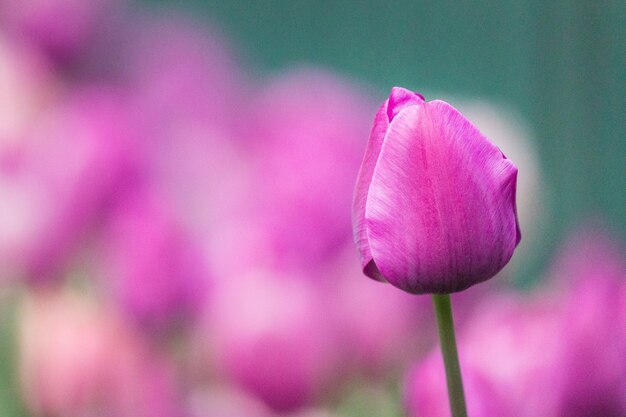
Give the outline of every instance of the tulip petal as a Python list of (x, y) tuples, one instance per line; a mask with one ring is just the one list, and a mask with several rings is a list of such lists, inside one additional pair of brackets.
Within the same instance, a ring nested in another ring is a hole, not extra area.
[(387, 114), (387, 100), (379, 109), (376, 115), (364, 157), (359, 171), (355, 189), (352, 211), (352, 216), (354, 239), (358, 249), (361, 261), (363, 272), (369, 277), (377, 280), (384, 281), (384, 279), (373, 261), (367, 238), (365, 215), (367, 197), (372, 177), (380, 152), (385, 134), (389, 125), (389, 120)]
[(400, 87), (393, 87), (388, 101), (387, 114), (390, 123), (398, 113), (407, 106), (420, 104), (424, 101), (424, 97), (422, 95)]
[(517, 168), (466, 119), (453, 107), (441, 100), (403, 108), (389, 125), (373, 174), (367, 197), (365, 214), (367, 234), (370, 252), (384, 278), (395, 286), (413, 293), (448, 293), (462, 290), (495, 275), (510, 259), (518, 239), (518, 229), (515, 210), (515, 191)]

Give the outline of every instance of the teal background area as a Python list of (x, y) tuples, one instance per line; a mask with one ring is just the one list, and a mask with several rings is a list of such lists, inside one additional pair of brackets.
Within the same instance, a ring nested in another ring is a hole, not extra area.
[(623, 240), (626, 233), (626, 1), (507, 1), (489, 2), (465, 1), (333, 1), (329, 0), (245, 1), (197, 0), (188, 2), (143, 0), (152, 5), (159, 4), (192, 10), (198, 18), (217, 25), (233, 42), (247, 61), (263, 73), (302, 63), (324, 66), (371, 84), (383, 99), (393, 85), (401, 85), (412, 89), (484, 98), (505, 104), (519, 112), (530, 125), (539, 153), (543, 174), (551, 192), (546, 201), (549, 218), (541, 232), (541, 257), (546, 261), (566, 232), (584, 219), (598, 219)]

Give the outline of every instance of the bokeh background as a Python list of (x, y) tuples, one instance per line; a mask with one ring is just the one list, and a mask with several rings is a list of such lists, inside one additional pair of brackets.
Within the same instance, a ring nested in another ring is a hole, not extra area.
[(249, 416), (446, 416), (445, 394), (429, 297), (412, 297), (362, 276), (351, 240), (350, 211), (352, 189), (376, 108), (396, 84), (421, 92), (428, 99), (443, 98), (462, 111), (520, 167), (518, 198), (523, 239), (510, 265), (495, 278), (454, 297), (470, 416), (626, 416), (626, 186), (626, 3), (615, 1), (438, 2), (252, 1), (0, 0), (0, 416)]

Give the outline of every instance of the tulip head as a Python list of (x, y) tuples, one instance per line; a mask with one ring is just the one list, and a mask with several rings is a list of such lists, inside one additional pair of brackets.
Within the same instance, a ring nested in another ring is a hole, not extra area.
[(448, 293), (460, 291), (492, 277), (506, 265), (521, 238), (515, 204), (517, 168), (457, 110), (443, 101), (426, 102), (421, 95), (401, 88), (393, 88), (390, 96), (377, 113), (357, 181), (353, 205), (353, 228), (364, 274), (374, 279), (385, 281), (410, 293)]

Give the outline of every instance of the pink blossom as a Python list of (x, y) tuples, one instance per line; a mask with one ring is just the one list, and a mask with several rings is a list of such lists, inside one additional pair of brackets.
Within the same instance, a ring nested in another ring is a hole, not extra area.
[[(405, 388), (405, 408), (408, 417), (450, 417), (450, 413), (443, 361), (440, 352), (435, 351), (424, 360), (412, 367), (406, 378)], [(461, 360), (465, 393), (467, 400), (468, 415), (475, 417), (512, 417), (516, 415), (503, 399), (499, 395), (491, 380), (483, 375), (480, 369), (473, 367), (471, 362)]]
[(272, 271), (255, 270), (245, 275), (230, 278), (216, 284), (214, 300), (210, 308), (204, 345), (211, 347), (219, 372), (231, 381), (262, 399), (276, 411), (291, 411), (319, 400), (321, 396), (329, 392), (338, 359), (331, 330), (322, 300), (316, 298), (314, 289), (306, 279), (287, 279)]
[(570, 234), (559, 254), (551, 272), (556, 292), (564, 295), (564, 300), (559, 337), (563, 340), (563, 352), (559, 371), (563, 376), (562, 390), (558, 396), (560, 403), (559, 415), (587, 416), (592, 415), (623, 415), (626, 411), (626, 327), (626, 257), (623, 248), (602, 227), (588, 225)]
[(466, 360), (474, 365), (497, 390), (498, 397), (506, 400), (516, 411), (516, 416), (553, 416), (557, 400), (554, 394), (560, 385), (559, 366), (563, 341), (558, 338), (562, 331), (560, 319), (561, 309), (558, 297), (552, 298), (550, 294), (540, 294), (526, 299), (518, 295), (504, 295), (485, 300), (470, 322), (466, 324), (467, 330), (463, 335), (459, 347), (464, 353)]
[[(361, 273), (358, 266), (354, 261), (354, 249), (341, 251), (339, 258), (320, 271), (316, 285), (321, 288), (323, 295), (327, 300), (335, 319), (334, 327), (339, 341), (338, 345), (344, 358), (342, 362), (342, 368), (347, 368), (344, 372), (370, 377), (379, 378), (386, 376), (388, 372), (398, 368), (430, 349), (434, 342), (434, 319), (430, 300), (426, 298), (417, 298), (389, 287), (381, 287), (375, 281), (358, 279)], [(326, 284), (324, 277), (331, 277)]]
[(394, 88), (389, 98), (381, 107), (376, 117), (357, 183), (353, 208), (354, 237), (360, 253), (364, 273), (373, 278), (386, 281), (410, 293), (448, 293), (462, 290), (492, 277), (506, 265), (521, 237), (517, 221), (515, 198), (517, 168), (462, 115), (450, 105), (442, 101), (425, 102), (421, 95), (399, 88)]
[(368, 113), (372, 107), (367, 96), (356, 87), (339, 78), (318, 70), (297, 70), (285, 74), (271, 82), (249, 102), (245, 133), (255, 160), (253, 173), (256, 187), (255, 194), (254, 215), (261, 224), (274, 251), (276, 263), (310, 265), (327, 257), (347, 242), (350, 236), (350, 197), (359, 164), (359, 153), (366, 140)]
[(32, 0), (27, 2), (7, 0), (1, 0), (0, 5), (0, 15), (4, 24), (19, 35), (37, 44), (43, 49), (53, 55), (64, 58), (77, 53), (83, 48), (112, 10), (112, 6), (117, 5), (121, 1), (101, 0)]
[(231, 131), (233, 122), (241, 123), (238, 113), (241, 109), (241, 98), (245, 91), (244, 78), (231, 51), (222, 36), (217, 32), (174, 10), (163, 10), (159, 12), (137, 14), (129, 24), (129, 28), (121, 48), (122, 75), (136, 99), (140, 117), (145, 117), (153, 131), (157, 133), (167, 126), (181, 124), (194, 126), (197, 122), (208, 123), (217, 132)]
[(549, 185), (544, 176), (540, 165), (538, 150), (528, 123), (515, 109), (500, 103), (474, 99), (475, 100), (459, 100), (457, 109), (463, 114), (511, 160), (514, 161), (521, 174), (517, 179), (516, 192), (517, 196), (516, 203), (520, 228), (524, 230), (525, 239), (520, 242), (515, 251), (516, 255), (498, 276), (506, 277), (517, 272), (524, 272), (524, 264), (532, 263), (534, 258), (541, 252), (542, 248), (537, 243), (546, 226), (549, 209), (546, 203), (549, 196)]
[(59, 276), (62, 268), (112, 198), (122, 192), (134, 168), (133, 158), (130, 154), (129, 147), (134, 130), (116, 95), (96, 89), (73, 94), (53, 109), (48, 109), (32, 121), (28, 130), (17, 140), (0, 149), (1, 170), (0, 175), (0, 204), (4, 228), (9, 232), (0, 234), (0, 263), (3, 271), (10, 271), (16, 276), (23, 276), (31, 280), (41, 280)]
[[(560, 331), (560, 309), (548, 298), (527, 300), (512, 294), (504, 294), (484, 302), (469, 321), (465, 323), (465, 331), (461, 332), (458, 340), (461, 368), (463, 374), (469, 415), (483, 416), (522, 417), (542, 416), (556, 417), (557, 397), (561, 383), (559, 368), (562, 343), (558, 336)], [(411, 415), (448, 416), (449, 412), (447, 401), (445, 375), (439, 353), (435, 351), (430, 358), (416, 366), (409, 377), (405, 400)]]
[(105, 227), (103, 247), (99, 259), (105, 285), (109, 284), (115, 299), (124, 311), (139, 325), (155, 331), (164, 330), (179, 322), (191, 321), (206, 300), (209, 283), (208, 269), (200, 247), (186, 233), (160, 196), (145, 186), (138, 186), (126, 197), (117, 202)]
[(32, 44), (18, 39), (0, 31), (0, 92), (0, 109), (0, 148), (5, 149), (13, 142), (20, 140), (24, 132), (41, 111), (53, 103), (61, 89), (59, 81), (53, 72), (51, 64)]
[(27, 295), (20, 308), (19, 331), (20, 363), (19, 368), (23, 395), (29, 411), (38, 416), (59, 415), (71, 417), (94, 415), (147, 415), (158, 417), (177, 416), (177, 398), (170, 367), (131, 331), (114, 311), (97, 304), (94, 300), (69, 292), (37, 292)]

